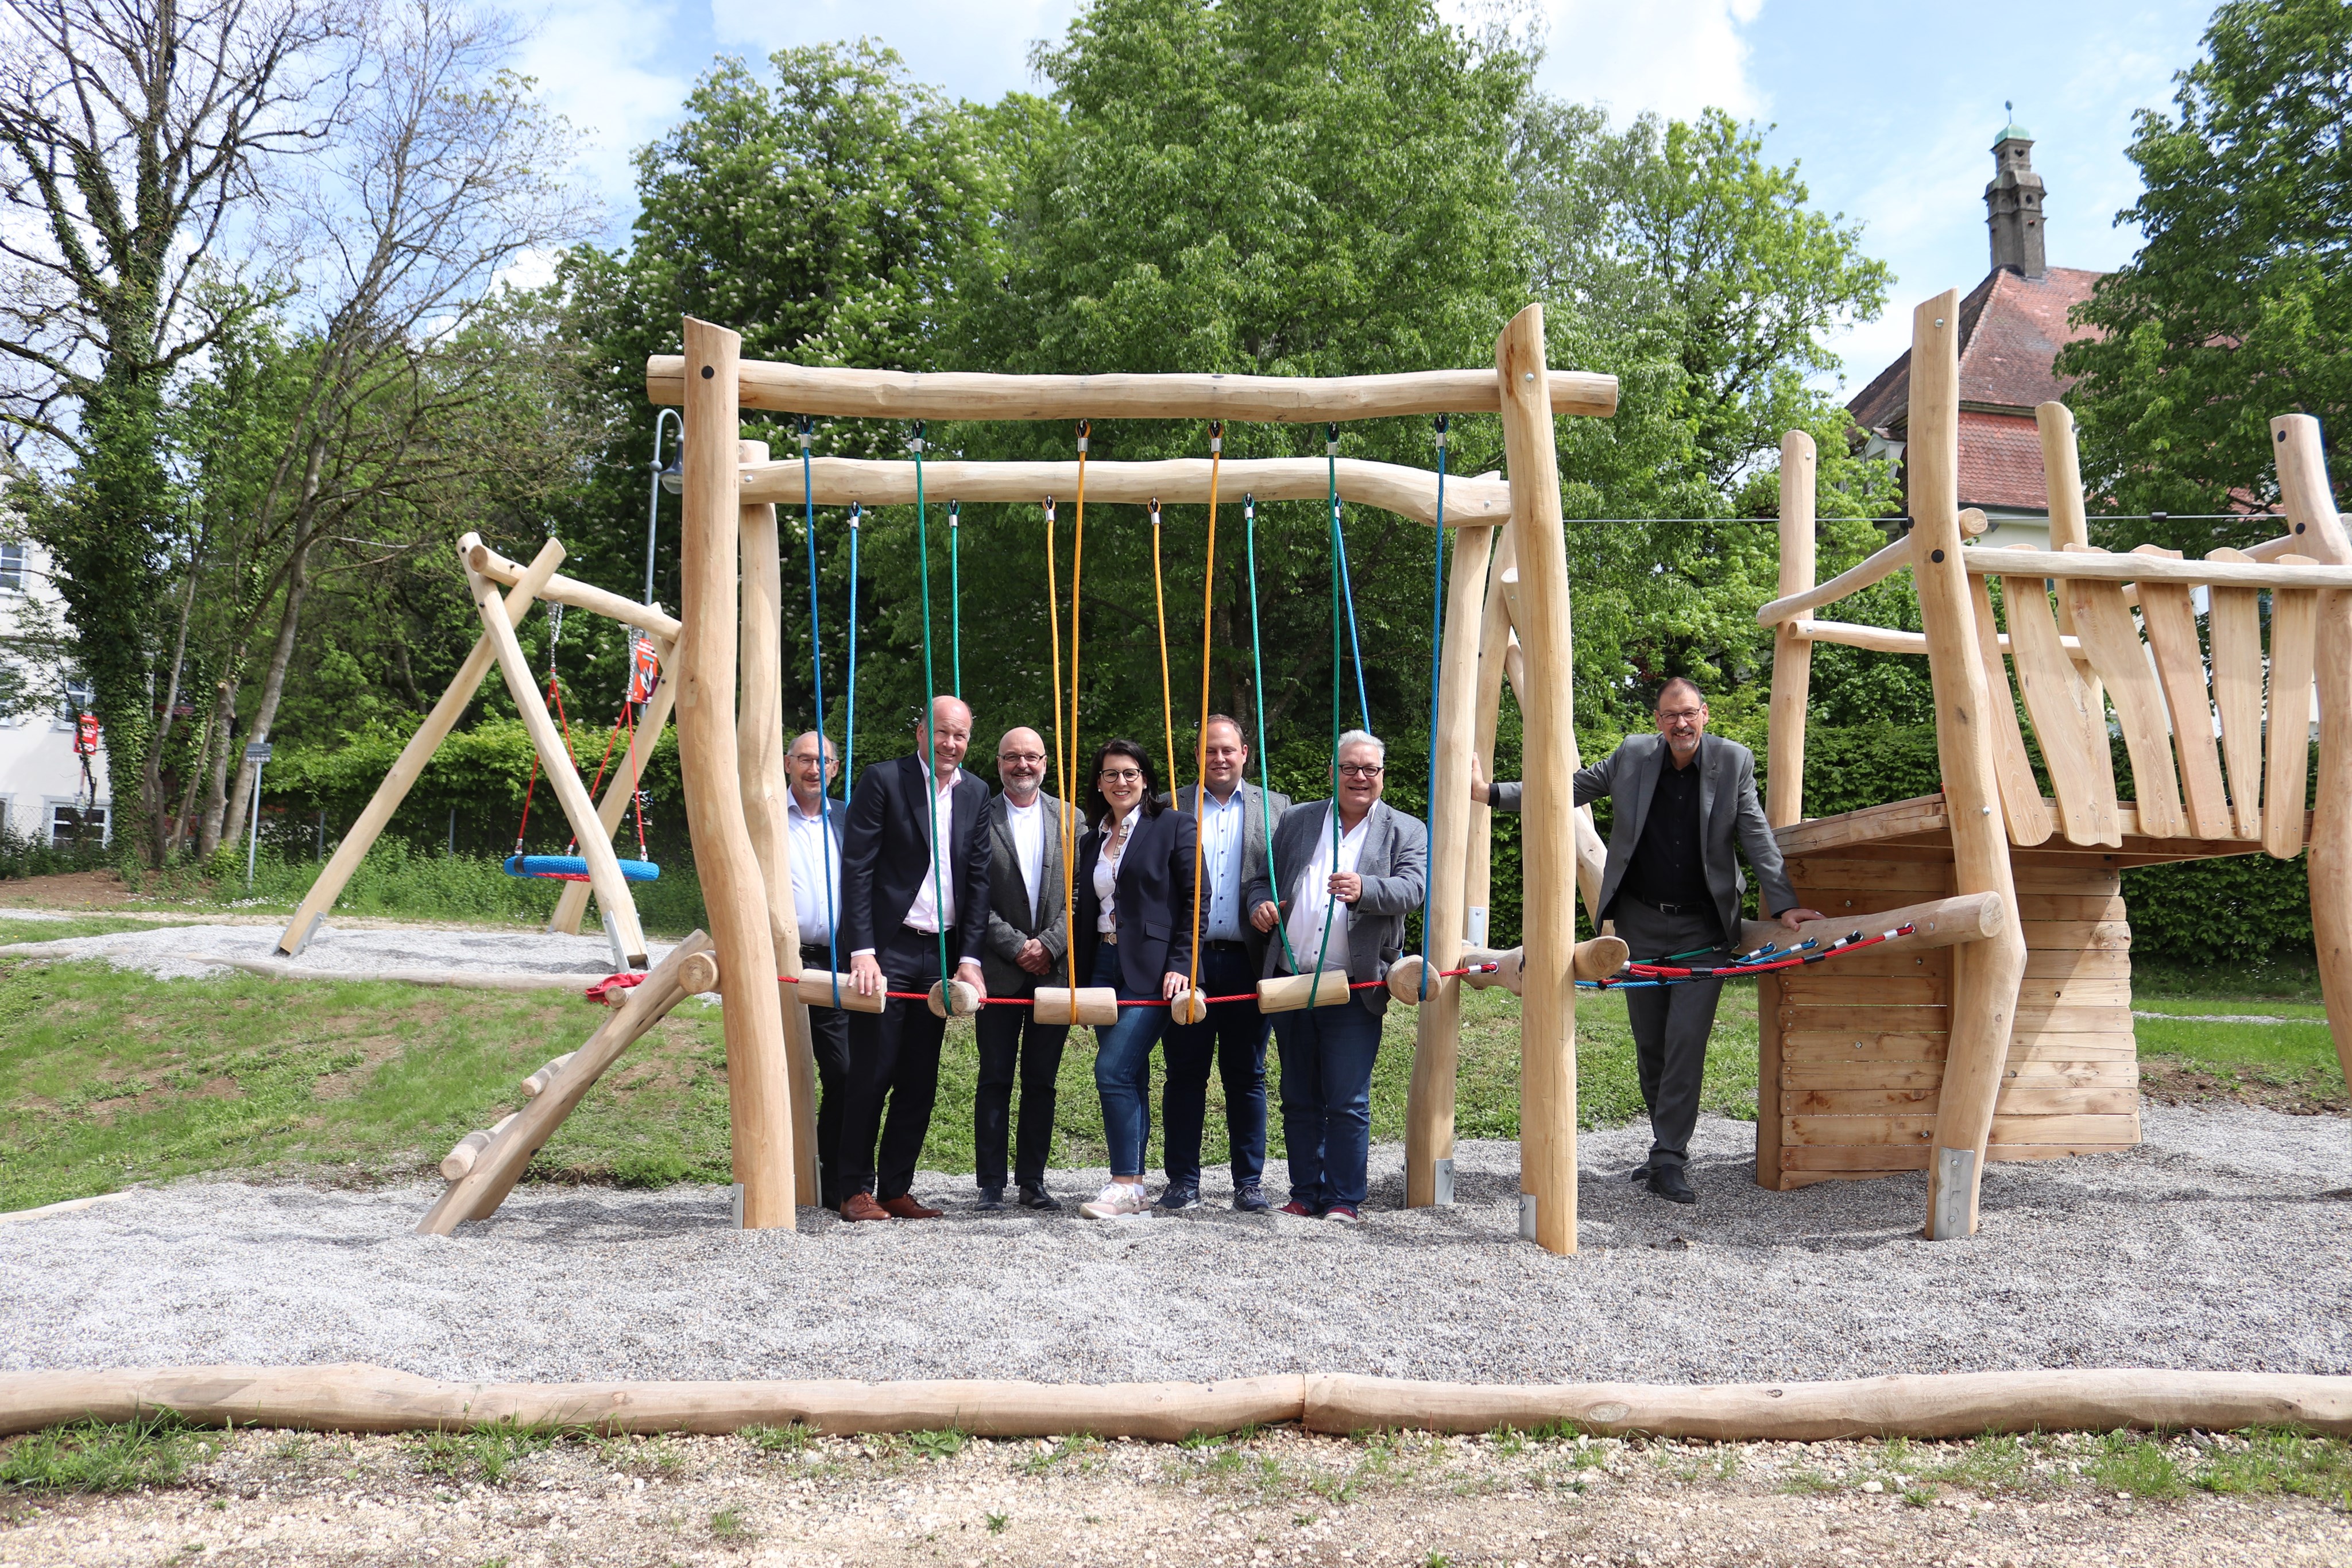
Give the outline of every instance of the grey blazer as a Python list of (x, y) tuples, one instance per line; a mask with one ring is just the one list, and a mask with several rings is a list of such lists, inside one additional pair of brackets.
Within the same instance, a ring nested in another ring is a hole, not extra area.
[[(1380, 980), (1402, 952), (1406, 914), (1421, 907), (1426, 888), (1427, 835), (1422, 822), (1379, 801), (1373, 805), (1358, 869), (1363, 886), (1349, 931), (1347, 968), (1351, 984)], [(1297, 804), (1283, 815), (1274, 836), (1274, 878), (1245, 885), (1244, 899), (1248, 908), (1270, 900), (1279, 903), (1286, 917), (1298, 897), (1310, 895), (1303, 884), (1318, 851), (1317, 837), (1329, 832), (1328, 800)], [(1287, 973), (1281, 939), (1269, 933), (1262, 974), (1270, 977)], [(1377, 1016), (1385, 1012), (1389, 998), (1384, 987), (1354, 991), (1351, 999)], [(1313, 955), (1299, 955), (1299, 966), (1312, 966)], [(1276, 900), (1273, 886), (1279, 884), (1287, 896)], [(1311, 896), (1327, 896), (1319, 888)]]
[[(1247, 889), (1268, 881), (1265, 872), (1269, 831), (1266, 821), (1269, 805), (1274, 821), (1277, 825), (1293, 802), (1283, 793), (1262, 790), (1245, 782), (1236, 786), (1243, 801), (1244, 840), (1239, 884), (1242, 923), (1252, 968), (1261, 967), (1265, 946), (1272, 938), (1270, 934), (1258, 932), (1247, 918), (1252, 904)], [(1170, 804), (1188, 816), (1193, 813), (1197, 786), (1187, 786), (1174, 793)], [(1212, 890), (1202, 887), (1203, 941)]]
[[(1052, 796), (1040, 791), (1045, 841), (1036, 902), (1032, 907), (1011, 831), (1004, 796), (1000, 792), (989, 800), (982, 821), (988, 844), (991, 894), (989, 918), (980, 957), (989, 995), (1015, 998), (1031, 996), (1042, 978), (1021, 968), (1013, 959), (1027, 940), (1038, 938), (1058, 964), (1068, 949), (1068, 923), (1063, 902), (1062, 826), (1076, 815)], [(1066, 977), (1051, 972), (1043, 978), (1055, 985), (1067, 984)]]
[[(1735, 840), (1759, 877), (1760, 904), (1768, 915), (1800, 905), (1786, 874), (1783, 859), (1756, 793), (1753, 753), (1738, 743), (1715, 735), (1704, 735), (1697, 765), (1701, 769), (1702, 864), (1727, 942), (1738, 942), (1740, 903), (1747, 884), (1734, 852)], [(1664, 737), (1654, 733), (1629, 737), (1609, 756), (1577, 771), (1573, 782), (1572, 804), (1581, 807), (1604, 795), (1612, 798), (1614, 810), (1600, 904), (1608, 916), (1637, 846), (1657, 781), (1669, 753)], [(1490, 788), (1490, 805), (1496, 810), (1517, 812), (1521, 809), (1521, 783), (1496, 783)]]

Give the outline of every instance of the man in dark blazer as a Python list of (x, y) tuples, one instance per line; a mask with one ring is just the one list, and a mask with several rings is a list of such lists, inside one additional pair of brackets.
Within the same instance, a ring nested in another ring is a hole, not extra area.
[(1278, 1013), (1274, 1020), (1282, 1065), (1281, 1094), (1292, 1193), (1284, 1213), (1354, 1223), (1367, 1186), (1370, 1082), (1389, 996), (1380, 981), (1402, 952), (1406, 915), (1421, 907), (1427, 884), (1427, 833), (1421, 822), (1383, 803), (1384, 745), (1364, 730), (1342, 734), (1336, 747), (1332, 800), (1294, 805), (1276, 830), (1270, 878), (1260, 878), (1248, 890), (1254, 925), (1271, 937), (1265, 955), (1265, 975), (1306, 974), (1344, 967), (1352, 988), (1346, 1003)]
[(1020, 1086), (1018, 1151), (1013, 1168), (1021, 1207), (1045, 1211), (1061, 1207), (1044, 1186), (1044, 1173), (1053, 1145), (1057, 1081), (1069, 1026), (1039, 1023), (1028, 1006), (1001, 1005), (996, 998), (1031, 998), (1042, 979), (1066, 984), (1054, 974), (1068, 952), (1069, 932), (1064, 900), (1064, 832), (1075, 831), (1075, 813), (1041, 789), (1046, 760), (1042, 738), (1034, 729), (1015, 727), (1002, 737), (996, 756), (1000, 792), (989, 801), (985, 820), (989, 855), (990, 903), (982, 968), (991, 1002), (974, 1020), (979, 1065), (974, 1107), (975, 1166), (982, 1211), (1003, 1209), (1013, 1089), (1017, 1075)]
[[(1213, 714), (1202, 728), (1203, 801), (1195, 785), (1175, 791), (1173, 808), (1199, 821), (1202, 860), (1199, 943), (1200, 988), (1210, 997), (1250, 994), (1262, 971), (1268, 936), (1251, 923), (1244, 888), (1265, 880), (1271, 827), (1291, 805), (1288, 796), (1264, 790), (1245, 779), (1251, 753), (1237, 721)], [(1260, 1185), (1266, 1151), (1265, 1049), (1269, 1025), (1251, 994), (1242, 1000), (1214, 1003), (1199, 1024), (1171, 1024), (1162, 1040), (1165, 1071), (1162, 1108), (1166, 1185), (1159, 1206), (1172, 1210), (1197, 1207), (1208, 1082), (1213, 1060), (1219, 1068), (1223, 1087), (1234, 1209), (1254, 1213), (1270, 1207)]]
[[(1755, 789), (1753, 754), (1738, 743), (1705, 734), (1709, 710), (1696, 684), (1675, 676), (1658, 694), (1654, 734), (1628, 737), (1613, 752), (1574, 775), (1572, 800), (1579, 807), (1607, 795), (1614, 807), (1600, 907), (1638, 961), (1690, 954), (1675, 961), (1702, 967), (1727, 961), (1738, 930), (1745, 883), (1734, 850), (1742, 851), (1759, 878), (1760, 905), (1791, 928), (1822, 914), (1800, 906)], [(1659, 1196), (1681, 1204), (1696, 1202), (1685, 1168), (1698, 1112), (1705, 1058), (1723, 981), (1709, 978), (1626, 992), (1642, 1089), (1654, 1136), (1648, 1162), (1631, 1174)], [(1521, 785), (1477, 781), (1474, 764), (1473, 794), (1499, 810), (1519, 810)]]
[[(959, 979), (985, 991), (981, 964), (989, 912), (988, 843), (982, 824), (988, 800), (986, 784), (960, 768), (971, 738), (971, 711), (955, 696), (939, 696), (917, 728), (914, 754), (866, 768), (855, 785), (843, 842), (843, 925), (853, 982), (863, 996), (892, 992), (926, 994), (941, 977), (942, 954)], [(850, 1220), (937, 1218), (908, 1193), (933, 1110), (944, 1021), (921, 999), (891, 999), (879, 1014), (855, 1013), (850, 1021), (851, 1068), (842, 1135), (843, 1217)]]

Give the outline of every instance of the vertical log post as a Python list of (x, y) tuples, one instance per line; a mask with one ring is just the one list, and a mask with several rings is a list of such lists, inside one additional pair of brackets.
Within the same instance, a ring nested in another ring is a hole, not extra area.
[[(1496, 776), (1496, 752), (1502, 692), (1506, 678), (1506, 654), (1510, 643), (1510, 623), (1499, 579), (1515, 567), (1515, 537), (1507, 524), (1496, 529), (1489, 570), (1494, 585), (1487, 591), (1480, 621), (1473, 747), (1481, 776), (1491, 783)], [(1466, 844), (1465, 872), (1465, 941), (1474, 946), (1491, 944), (1492, 808), (1474, 800), (1465, 819)]]
[[(2317, 596), (2316, 665), (2321, 731), (2318, 781), (2307, 862), (2308, 886), (2324, 999), (2339, 1061), (2347, 1082), (2352, 1082), (2352, 593), (2326, 590)], [(2274, 418), (2271, 424), (2282, 495), (2296, 551), (2329, 564), (2352, 564), (2352, 542), (2333, 501), (2317, 420), (2307, 414)], [(2281, 719), (2274, 704), (2269, 720), (2274, 735)]]
[[(485, 630), (436, 704), (417, 728), (293, 915), (278, 943), (277, 952), (287, 958), (299, 956), (426, 766), (470, 703), (495, 661), (493, 640)], [(551, 537), (503, 599), (509, 626), (518, 623), (565, 558), (562, 546)], [(458, 540), (461, 558), (479, 540), (471, 532)]]
[[(2088, 547), (2086, 508), (2081, 476), (2075, 423), (2069, 408), (2055, 400), (2038, 404), (2035, 413), (2044, 463), (2046, 504), (2050, 523), (2050, 549), (2062, 552), (2069, 545)], [(2056, 622), (2062, 635), (2076, 635), (2074, 613), (2066, 593), (2056, 594)], [(2089, 688), (2094, 712), (2105, 716), (2104, 687), (2095, 671), (2084, 664), (2082, 674)]]
[[(800, 939), (793, 894), (782, 686), (782, 621), (784, 612), (779, 519), (774, 505), (746, 505), (740, 508), (740, 669), (738, 727), (740, 787), (753, 851), (764, 883), (771, 938), (779, 962), (778, 980), (798, 976)], [(813, 1204), (819, 1191), (815, 1162), (815, 1076), (807, 1011), (795, 985), (779, 985), (792, 1101), (797, 1197)], [(765, 442), (739, 442), (739, 459), (745, 464), (767, 462), (771, 452)]]
[[(1794, 621), (1782, 622), (1776, 631), (1768, 738), (1767, 819), (1774, 829), (1801, 821), (1806, 720), (1809, 709), (1811, 641), (1800, 636)], [(1816, 446), (1803, 431), (1789, 431), (1781, 438), (1779, 490), (1779, 597), (1805, 592), (1816, 584)]]
[[(1456, 528), (1440, 659), (1430, 841), (1427, 955), (1432, 974), (1457, 967), (1464, 940), (1465, 863), (1469, 843), (1469, 759), (1476, 727), (1478, 636), (1495, 529), (1487, 526)], [(1406, 1145), (1406, 1203), (1411, 1208), (1451, 1202), (1461, 998), (1461, 987), (1454, 981), (1431, 978), (1416, 1016), (1416, 1050), (1409, 1092)]]
[[(720, 973), (743, 977), (778, 977), (767, 892), (744, 810), (736, 723), (738, 539), (740, 526), (738, 333), (690, 318), (684, 319), (685, 393), (681, 540), (681, 604), (677, 707), (681, 769), (689, 828)], [(730, 986), (723, 994), (733, 1168), (742, 1190), (741, 1218), (746, 1229), (794, 1225), (795, 1180), (788, 1071), (778, 988), (765, 982)]]
[[(1973, 604), (1962, 559), (1958, 493), (1958, 292), (1953, 289), (1919, 306), (1915, 312), (1909, 403), (1909, 503), (1913, 523), (1913, 565), (1928, 651), (1939, 756), (1953, 841), (1956, 893), (1999, 893), (2006, 909), (2018, 906), (1995, 774), (1989, 685), (1976, 641)], [(1978, 1189), (2026, 956), (2020, 923), (2010, 920), (2000, 934), (1956, 952), (1948, 1051), (1928, 1166), (1927, 1239), (1964, 1237), (1974, 1231)]]
[(1522, 1105), (1522, 1148), (1529, 1146), (1528, 1121), (1536, 1119), (1534, 1190), (1521, 1201), (1534, 1206), (1533, 1239), (1547, 1250), (1565, 1255), (1577, 1249), (1575, 998), (1573, 972), (1576, 886), (1572, 807), (1572, 656), (1565, 538), (1541, 304), (1532, 304), (1514, 318), (1496, 341), (1496, 363), (1525, 623), (1519, 629), (1528, 667), (1531, 703), (1526, 715), (1523, 828), (1525, 976), (1522, 995), (1522, 1051), (1538, 1066), (1541, 1092), (1537, 1103)]

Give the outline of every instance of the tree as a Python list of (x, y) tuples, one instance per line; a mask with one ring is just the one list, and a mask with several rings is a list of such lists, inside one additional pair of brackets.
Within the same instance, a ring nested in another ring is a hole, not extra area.
[[(2173, 115), (2140, 110), (2129, 152), (2145, 186), (2138, 202), (2117, 215), (2145, 235), (2130, 264), (2102, 279), (2076, 319), (2102, 334), (2066, 346), (2058, 371), (2080, 378), (2070, 399), (2080, 419), (2085, 487), (2121, 513), (2218, 514), (2277, 495), (2266, 422), (2279, 413), (2305, 412), (2321, 419), (2339, 497), (2352, 485), (2343, 443), (2352, 406), (2352, 11), (2335, 0), (2233, 0), (2216, 10), (2203, 37), (2204, 56), (2178, 76)], [(2199, 555), (2218, 545), (2243, 545), (2275, 531), (2275, 523), (2143, 523), (2134, 519), (2103, 527), (2102, 543), (2155, 542)]]
[(256, 200), (258, 164), (314, 141), (333, 105), (320, 102), (315, 57), (347, 24), (340, 5), (310, 0), (163, 0), (132, 8), (93, 0), (8, 0), (11, 33), (0, 59), (0, 152), (8, 171), (0, 193), (18, 220), (0, 234), (0, 249), (19, 273), (0, 314), (10, 325), (0, 349), (11, 374), (0, 413), (18, 439), (53, 447), (71, 466), (66, 484), (30, 492), (32, 527), (56, 557), (79, 661), (92, 685), (116, 789), (135, 790), (142, 848), (159, 853), (163, 826), (161, 758), (172, 716), (153, 711), (171, 592), (167, 564), (186, 552), (158, 444), (167, 381), (265, 296), (202, 287), (223, 269), (222, 248)]
[(1759, 677), (1771, 639), (1753, 623), (1753, 611), (1774, 595), (1776, 453), (1783, 432), (1801, 428), (1815, 437), (1824, 570), (1834, 570), (1884, 541), (1865, 524), (1894, 499), (1892, 468), (1851, 457), (1844, 413), (1813, 381), (1840, 368), (1825, 340), (1885, 308), (1888, 269), (1861, 253), (1859, 226), (1813, 210), (1796, 164), (1773, 165), (1763, 155), (1763, 132), (1710, 109), (1687, 124), (1645, 114), (1616, 131), (1601, 110), (1532, 97), (1523, 109), (1515, 144), (1516, 200), (1535, 235), (1534, 277), (1546, 298), (1574, 306), (1568, 361), (1617, 372), (1623, 389), (1614, 419), (1565, 423), (1560, 434), (1577, 596), (1580, 720), (1640, 724), (1657, 680), (1689, 674), (1711, 691), (1720, 720), (1746, 717), (1737, 689)]

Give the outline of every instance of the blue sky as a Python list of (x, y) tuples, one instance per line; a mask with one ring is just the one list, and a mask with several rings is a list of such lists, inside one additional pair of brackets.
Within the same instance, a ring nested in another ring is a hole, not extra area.
[[(1890, 263), (1897, 277), (1888, 311), (1841, 340), (1848, 386), (1857, 388), (1906, 346), (1909, 306), (1948, 287), (1971, 287), (1988, 267), (1981, 194), (2006, 99), (2037, 139), (2033, 158), (2048, 183), (2052, 264), (2110, 269), (2130, 256), (2137, 236), (2112, 220), (2137, 194), (2137, 172), (2124, 155), (2134, 110), (2169, 107), (2172, 75), (2193, 60), (2210, 3), (2069, 0), (2013, 9), (1939, 4), (1859, 5), (1820, 0), (1524, 0), (1549, 27), (1542, 85), (1569, 98), (1606, 102), (1621, 117), (1649, 110), (1686, 117), (1711, 104), (1774, 127), (1765, 144), (1774, 162), (1799, 161), (1817, 204), (1863, 223), (1864, 249)], [(915, 73), (956, 96), (983, 100), (1033, 85), (1025, 63), (1031, 41), (1062, 35), (1076, 0), (546, 0), (517, 7), (540, 24), (523, 63), (581, 133), (581, 172), (608, 200), (618, 238), (634, 209), (627, 152), (675, 122), (685, 90), (718, 53), (758, 56), (788, 45), (869, 34), (898, 49)]]

